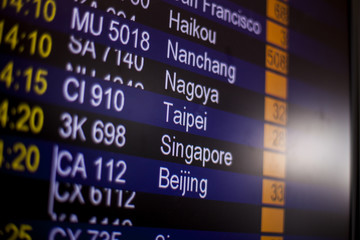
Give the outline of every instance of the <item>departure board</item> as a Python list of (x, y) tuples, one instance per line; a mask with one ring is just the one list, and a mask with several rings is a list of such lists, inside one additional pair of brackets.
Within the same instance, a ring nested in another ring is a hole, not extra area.
[(260, 240), (349, 240), (350, 208), (350, 120), (348, 10), (346, 1), (314, 0), (89, 0), (0, 0), (0, 239), (22, 239), (163, 240), (233, 239)]

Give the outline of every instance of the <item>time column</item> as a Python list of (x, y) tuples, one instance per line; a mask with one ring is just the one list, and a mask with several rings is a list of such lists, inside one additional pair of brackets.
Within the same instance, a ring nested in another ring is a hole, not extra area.
[(263, 165), (262, 205), (261, 218), (261, 240), (282, 240), (284, 231), (285, 219), (284, 220), (285, 192), (286, 138), (287, 110), (287, 85), (288, 63), (288, 40), (289, 8), (287, 1), (271, 0), (267, 0), (266, 40), (265, 57), (265, 63), (266, 69), (265, 74), (264, 121), (264, 142)]
[(38, 206), (43, 205), (38, 189), (49, 189), (43, 180), (47, 177), (46, 165), (49, 158), (48, 145), (43, 139), (47, 137), (45, 127), (49, 122), (49, 115), (44, 103), (51, 84), (48, 62), (53, 55), (53, 34), (41, 25), (53, 26), (57, 12), (56, 0), (0, 0), (0, 169), (1, 181), (10, 184), (2, 184), (1, 191), (5, 198), (1, 198), (0, 239), (7, 239), (34, 239), (35, 225), (30, 219), (42, 219), (46, 212), (39, 211)]
[[(33, 22), (36, 20), (51, 24), (55, 19), (57, 8), (55, 0), (0, 0), (0, 94), (0, 130), (4, 134), (0, 136), (0, 170), (23, 173), (35, 174), (39, 168), (40, 162), (40, 147), (34, 144), (25, 144), (23, 141), (25, 135), (37, 137), (41, 135), (46, 117), (42, 106), (31, 103), (29, 100), (35, 96), (41, 99), (48, 89), (48, 70), (35, 61), (25, 61), (25, 57), (45, 62), (51, 56), (53, 45), (53, 40), (51, 34), (38, 28), (36, 24), (29, 25), (24, 21), (18, 21), (18, 19), (25, 19), (29, 22)], [(13, 135), (22, 136), (16, 142), (12, 143), (5, 137), (5, 133), (9, 136)], [(17, 97), (21, 95), (21, 99)]]

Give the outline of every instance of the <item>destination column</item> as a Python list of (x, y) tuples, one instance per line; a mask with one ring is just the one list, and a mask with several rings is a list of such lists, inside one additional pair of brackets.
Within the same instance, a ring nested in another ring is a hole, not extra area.
[[(285, 190), (285, 182), (286, 146), (287, 100), (288, 48), (288, 27), (289, 8), (288, 4), (284, 2), (276, 0), (267, 0), (266, 40), (265, 66), (266, 66), (265, 78), (264, 131), (263, 175), (262, 199), (261, 228), (262, 235), (260, 240), (282, 240), (283, 238), (285, 219), (284, 220)], [(270, 233), (277, 235), (265, 236)]]

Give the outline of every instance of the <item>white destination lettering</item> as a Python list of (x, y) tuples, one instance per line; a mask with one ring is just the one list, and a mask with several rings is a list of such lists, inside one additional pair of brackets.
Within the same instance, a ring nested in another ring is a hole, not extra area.
[(203, 178), (201, 179), (190, 175), (191, 173), (190, 171), (182, 170), (177, 174), (171, 174), (168, 168), (164, 167), (160, 167), (159, 172), (159, 176), (158, 187), (162, 189), (169, 189), (176, 190), (181, 192), (181, 196), (185, 196), (187, 192), (193, 192), (198, 193), (201, 198), (205, 198), (207, 195), (207, 191), (208, 179)]
[(213, 103), (219, 104), (219, 92), (217, 89), (213, 89), (209, 87), (203, 86), (199, 84), (195, 84), (194, 82), (186, 82), (182, 79), (177, 77), (177, 73), (175, 72), (174, 71), (172, 75), (169, 70), (166, 70), (165, 85), (165, 89), (167, 90), (171, 89), (170, 90), (177, 93), (185, 95), (187, 100), (192, 102), (195, 98), (201, 101), (202, 101), (203, 106), (207, 104), (209, 100)]
[(200, 161), (203, 168), (207, 163), (211, 163), (215, 165), (220, 165), (231, 166), (233, 161), (233, 157), (231, 152), (227, 152), (223, 150), (213, 149), (207, 148), (209, 147), (198, 146), (191, 144), (186, 144), (176, 141), (176, 136), (163, 135), (161, 140), (162, 144), (160, 148), (162, 154), (168, 156), (180, 158), (184, 159), (186, 164), (191, 164), (195, 161)]
[(207, 129), (207, 113), (205, 110), (204, 115), (196, 114), (186, 111), (186, 106), (183, 107), (183, 111), (181, 111), (177, 109), (173, 110), (173, 103), (168, 102), (164, 101), (164, 105), (166, 105), (166, 120), (167, 124), (170, 121), (176, 125), (184, 126), (187, 133), (191, 128), (195, 127), (196, 129), (206, 131)]
[(246, 16), (241, 13), (243, 12), (239, 9), (234, 11), (216, 3), (211, 3), (207, 0), (203, 0), (202, 10), (205, 14), (205, 12), (212, 14), (210, 15), (225, 22), (227, 22), (244, 30), (255, 33), (256, 35), (260, 35), (262, 31), (262, 26), (260, 22)]
[(174, 27), (177, 31), (206, 42), (210, 42), (210, 43), (215, 45), (216, 43), (216, 39), (217, 33), (211, 29), (208, 29), (207, 27), (199, 25), (197, 22), (197, 19), (191, 17), (190, 19), (181, 18), (181, 16), (180, 12), (174, 14), (172, 9), (170, 9), (169, 24), (169, 28), (171, 29)]
[(232, 84), (236, 82), (236, 67), (233, 65), (229, 65), (225, 62), (220, 62), (219, 60), (211, 58), (206, 51), (200, 54), (197, 54), (188, 50), (179, 47), (179, 43), (176, 41), (174, 45), (170, 39), (168, 39), (167, 56), (168, 59), (173, 59), (173, 60), (190, 66), (195, 67), (201, 70), (207, 71), (214, 74), (227, 78), (227, 81)]

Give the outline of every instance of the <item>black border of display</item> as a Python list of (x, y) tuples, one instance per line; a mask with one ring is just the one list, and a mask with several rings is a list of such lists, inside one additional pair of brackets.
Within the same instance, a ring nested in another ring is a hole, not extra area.
[(349, 48), (350, 56), (350, 80), (351, 114), (351, 156), (352, 160), (351, 165), (351, 207), (350, 211), (351, 217), (350, 231), (352, 240), (359, 239), (359, 194), (359, 156), (359, 127), (360, 123), (359, 118), (359, 91), (360, 69), (359, 61), (360, 55), (359, 41), (360, 39), (360, 23), (359, 25), (360, 17), (359, 15), (360, 11), (360, 3), (356, 0), (348, 0), (349, 18), (349, 24), (350, 50)]

